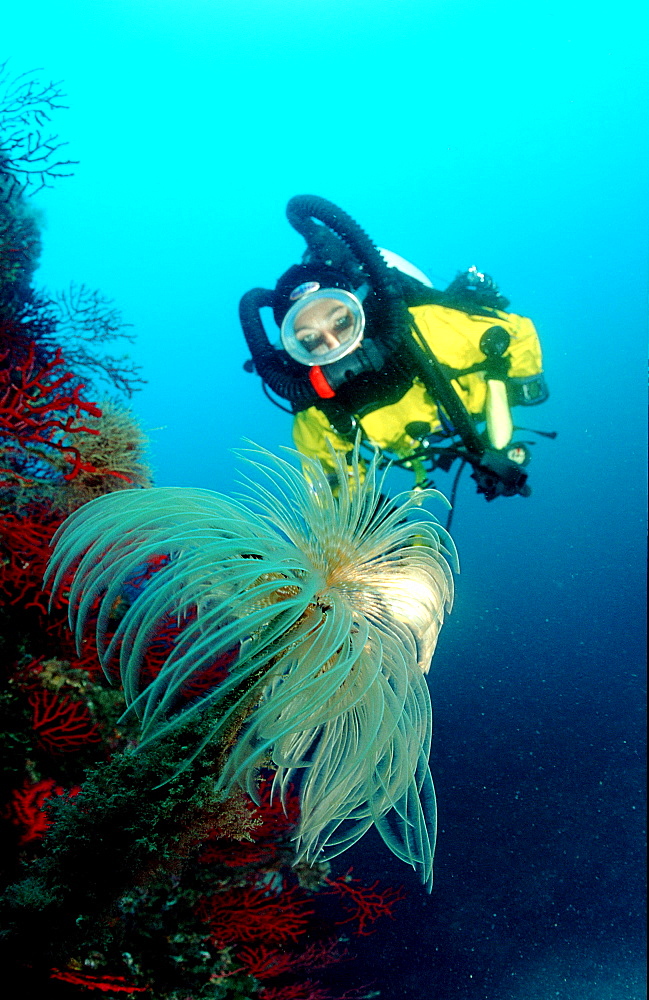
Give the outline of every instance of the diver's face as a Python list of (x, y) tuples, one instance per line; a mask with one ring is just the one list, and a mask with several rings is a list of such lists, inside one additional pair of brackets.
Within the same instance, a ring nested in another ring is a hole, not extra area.
[(294, 323), (295, 337), (310, 354), (317, 355), (324, 355), (351, 338), (354, 330), (354, 317), (349, 307), (339, 300), (332, 298), (320, 298), (305, 307), (297, 313)]

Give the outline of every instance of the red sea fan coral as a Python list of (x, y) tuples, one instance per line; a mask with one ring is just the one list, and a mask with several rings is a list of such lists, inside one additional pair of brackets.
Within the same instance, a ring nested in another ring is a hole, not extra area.
[[(50, 824), (50, 820), (43, 808), (45, 801), (55, 795), (59, 796), (66, 794), (64, 789), (58, 785), (51, 777), (34, 783), (26, 781), (22, 788), (14, 790), (11, 801), (7, 809), (8, 817), (14, 824), (23, 828), (23, 832), (20, 837), (19, 844), (23, 845), (31, 841), (39, 839), (43, 836)], [(67, 795), (73, 796), (77, 794), (79, 787), (72, 788)]]
[(202, 696), (227, 678), (230, 666), (236, 661), (239, 649), (239, 643), (232, 648), (216, 658), (213, 663), (209, 664), (202, 670), (196, 673), (180, 691), (180, 696), (184, 699), (190, 700)]
[[(164, 618), (153, 635), (142, 664), (141, 675), (144, 684), (151, 683), (157, 676), (174, 646), (182, 636), (188, 619), (180, 620), (176, 617), (168, 615)], [(192, 701), (201, 697), (227, 678), (230, 668), (237, 658), (239, 650), (239, 643), (217, 656), (213, 662), (207, 664), (179, 688), (178, 695), (182, 701)], [(139, 585), (130, 581), (128, 587), (137, 589)], [(106, 663), (106, 668), (110, 672), (112, 664)]]
[(33, 710), (32, 727), (42, 745), (47, 749), (56, 754), (74, 751), (90, 743), (99, 743), (101, 739), (98, 728), (93, 722), (87, 707), (83, 702), (60, 696), (50, 690), (40, 690), (31, 693), (28, 700)]
[(270, 843), (260, 844), (248, 841), (236, 841), (224, 840), (208, 842), (206, 846), (201, 853), (199, 859), (202, 863), (217, 863), (228, 867), (235, 868), (253, 864), (268, 863), (277, 855), (277, 845)]
[(200, 862), (207, 864), (215, 863), (234, 868), (253, 864), (268, 863), (276, 858), (280, 841), (299, 823), (299, 795), (293, 786), (289, 786), (286, 790), (283, 804), (278, 794), (271, 801), (272, 779), (266, 776), (260, 783), (258, 790), (259, 803), (255, 804), (248, 799), (246, 808), (251, 819), (251, 825), (248, 834), (249, 839), (243, 840), (224, 838), (221, 832), (217, 831), (206, 841), (199, 857)]
[[(4, 439), (5, 462), (10, 462), (11, 456), (19, 456), (24, 463), (25, 456), (37, 462), (51, 462), (56, 458), (62, 458), (69, 467), (63, 478), (71, 481), (81, 470), (97, 472), (83, 463), (78, 448), (70, 442), (70, 435), (99, 433), (98, 429), (92, 429), (78, 422), (84, 413), (97, 417), (102, 413), (95, 404), (81, 398), (82, 385), (76, 384), (74, 376), (67, 368), (59, 348), (53, 360), (39, 367), (35, 361), (35, 346), (31, 343), (26, 359), (13, 368), (0, 368), (0, 438)], [(28, 482), (32, 479), (10, 463), (0, 468), (0, 485), (5, 486)]]
[(81, 987), (86, 990), (97, 990), (112, 993), (117, 992), (132, 993), (148, 991), (148, 987), (139, 987), (128, 983), (124, 977), (104, 975), (97, 976), (87, 975), (71, 970), (60, 970), (55, 968), (51, 972), (51, 978), (59, 980)]
[(288, 786), (285, 791), (283, 801), (277, 793), (273, 797), (273, 786), (272, 779), (266, 778), (260, 782), (258, 790), (259, 804), (256, 808), (262, 822), (256, 829), (255, 839), (260, 840), (264, 838), (275, 838), (284, 833), (299, 822), (300, 815), (300, 801), (298, 793), (293, 785)]
[(208, 925), (211, 939), (219, 948), (238, 942), (251, 942), (261, 940), (273, 942), (297, 941), (308, 925), (308, 919), (314, 912), (299, 888), (283, 885), (280, 891), (269, 886), (255, 887), (247, 884), (241, 887), (234, 887), (201, 900), (196, 913)]
[(254, 947), (247, 947), (240, 950), (237, 956), (238, 960), (242, 962), (246, 970), (253, 976), (258, 979), (274, 978), (289, 972), (296, 967), (296, 956), (288, 952), (269, 948), (265, 945), (261, 944)]
[(351, 868), (347, 875), (333, 880), (325, 879), (331, 890), (330, 895), (335, 895), (339, 897), (345, 910), (350, 914), (346, 919), (338, 922), (340, 925), (358, 921), (356, 932), (359, 936), (368, 936), (376, 929), (368, 926), (384, 915), (392, 917), (392, 911), (395, 903), (405, 897), (403, 889), (388, 887), (381, 891), (377, 891), (378, 879), (370, 886), (364, 886), (359, 880), (350, 878)]
[(319, 987), (318, 984), (311, 980), (280, 987), (267, 987), (262, 990), (260, 996), (264, 1000), (334, 1000), (331, 994), (327, 991)]
[(50, 507), (43, 504), (32, 504), (20, 515), (10, 512), (0, 515), (0, 596), (10, 605), (19, 605), (22, 609), (37, 608), (43, 615), (47, 615), (47, 599), (42, 590), (42, 579), (49, 555), (49, 543), (52, 535), (62, 520), (61, 516), (53, 515)]
[(264, 987), (259, 995), (262, 1000), (362, 1000), (369, 995), (377, 994), (368, 994), (365, 988), (347, 990), (341, 995), (335, 996), (326, 990), (320, 987), (319, 983), (311, 980), (307, 980), (280, 987)]
[(347, 954), (347, 949), (342, 949), (337, 939), (312, 943), (305, 950), (293, 952), (269, 948), (263, 944), (242, 948), (237, 954), (238, 960), (242, 962), (247, 971), (257, 979), (265, 979), (277, 977), (300, 968), (318, 969), (340, 962)]

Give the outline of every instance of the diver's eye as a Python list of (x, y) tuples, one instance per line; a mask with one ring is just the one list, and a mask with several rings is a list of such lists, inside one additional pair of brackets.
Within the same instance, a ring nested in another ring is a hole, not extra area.
[(349, 328), (352, 322), (352, 317), (348, 314), (350, 313), (346, 313), (341, 316), (335, 319), (334, 324), (334, 330), (337, 332), (343, 331)]
[(313, 332), (315, 333), (307, 333), (300, 338), (300, 341), (302, 345), (306, 350), (311, 352), (317, 348), (322, 342), (322, 338), (321, 334)]

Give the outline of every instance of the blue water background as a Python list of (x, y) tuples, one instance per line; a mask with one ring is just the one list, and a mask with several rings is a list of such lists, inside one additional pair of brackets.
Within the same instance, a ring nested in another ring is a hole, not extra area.
[(358, 946), (360, 960), (338, 971), (338, 989), (373, 980), (386, 1000), (638, 999), (643, 996), (643, 741), (647, 231), (647, 13), (645, 3), (374, 0), (320, 2), (229, 0), (36, 0), (2, 10), (0, 52), (16, 73), (35, 67), (64, 83), (69, 105), (54, 122), (77, 166), (75, 176), (36, 196), (46, 223), (40, 283), (53, 290), (81, 282), (114, 298), (138, 336), (132, 352), (149, 382), (133, 404), (149, 434), (157, 485), (184, 484), (231, 491), (236, 474), (231, 450), (245, 436), (273, 449), (290, 442), (290, 418), (268, 404), (255, 377), (241, 370), (247, 355), (237, 320), (238, 297), (251, 286), (269, 286), (303, 251), (302, 241), (284, 220), (285, 203), (295, 193), (317, 193), (343, 206), (379, 244), (410, 258), (441, 286), (473, 263), (494, 275), (516, 311), (532, 316), (540, 331), (551, 398), (542, 408), (517, 413), (521, 424), (559, 432), (556, 442), (539, 439), (529, 473), (534, 495), (486, 504), (467, 477), (459, 492), (454, 531), (462, 562), (455, 609), (445, 627), (430, 675), (436, 718), (433, 766), (439, 801), (440, 828), (433, 896), (370, 835), (340, 864), (369, 879), (378, 876), (409, 891), (394, 920)]

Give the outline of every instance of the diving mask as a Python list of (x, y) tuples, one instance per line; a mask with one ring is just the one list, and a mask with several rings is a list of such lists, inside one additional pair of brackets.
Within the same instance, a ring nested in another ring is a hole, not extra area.
[(313, 366), (328, 365), (351, 353), (359, 344), (364, 334), (365, 320), (362, 300), (369, 287), (364, 285), (354, 294), (341, 288), (321, 288), (317, 282), (307, 282), (293, 290), (290, 297), (294, 302), (284, 318), (281, 327), (281, 339), (283, 347), (291, 357), (302, 364)]

